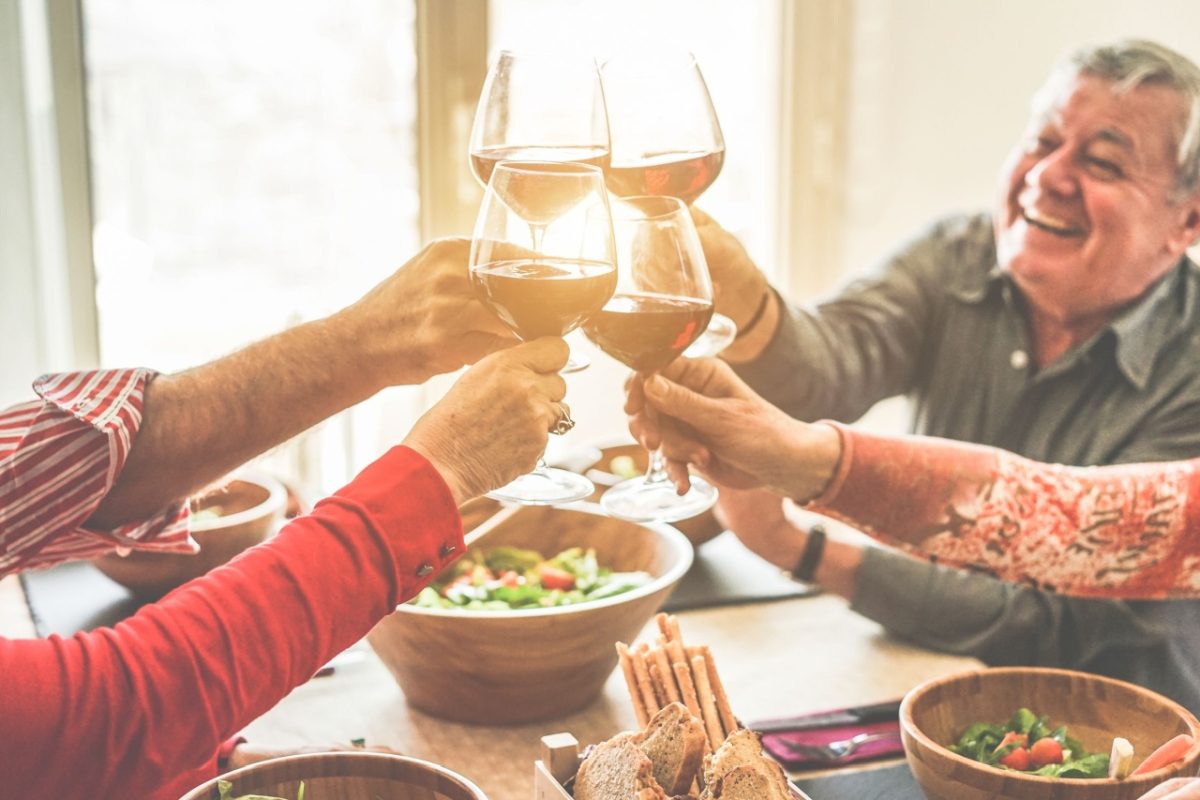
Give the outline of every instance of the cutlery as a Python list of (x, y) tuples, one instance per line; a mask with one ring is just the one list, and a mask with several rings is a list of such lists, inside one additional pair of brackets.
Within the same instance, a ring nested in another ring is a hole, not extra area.
[(887, 739), (899, 739), (900, 735), (898, 731), (888, 731), (875, 733), (862, 733), (848, 739), (830, 742), (824, 745), (812, 745), (796, 743), (786, 740), (780, 740), (780, 744), (786, 749), (796, 754), (828, 761), (833, 761), (848, 758), (864, 745), (870, 742)]
[(761, 733), (804, 731), (839, 726), (898, 720), (901, 700), (897, 699), (876, 704), (778, 719), (773, 719), (746, 723), (746, 727)]

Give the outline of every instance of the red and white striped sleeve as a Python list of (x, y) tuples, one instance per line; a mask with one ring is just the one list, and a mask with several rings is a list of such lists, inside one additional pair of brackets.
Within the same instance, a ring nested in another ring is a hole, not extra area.
[(0, 575), (74, 559), (91, 558), (118, 548), (172, 552), (196, 552), (195, 542), (189, 536), (187, 502), (180, 500), (151, 517), (104, 531), (84, 526), (119, 476), (141, 423), (145, 387), (157, 374), (146, 368), (65, 373), (43, 376), (32, 385), (40, 398), (0, 412)]

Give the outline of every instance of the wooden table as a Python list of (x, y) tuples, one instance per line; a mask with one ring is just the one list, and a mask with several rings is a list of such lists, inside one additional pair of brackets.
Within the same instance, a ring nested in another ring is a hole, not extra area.
[[(933, 653), (902, 643), (883, 634), (877, 625), (853, 613), (839, 597), (818, 597), (689, 612), (678, 614), (684, 637), (690, 643), (710, 645), (736, 714), (747, 720), (876, 702), (900, 696), (917, 682), (978, 665), (974, 659)], [(339, 665), (332, 676), (315, 679), (297, 689), (247, 729), (247, 737), (274, 745), (322, 744), (359, 738), (444, 765), (474, 780), (492, 800), (533, 800), (533, 761), (538, 757), (540, 736), (567, 730), (583, 744), (597, 742), (635, 724), (620, 670), (614, 672), (599, 699), (583, 711), (561, 719), (508, 728), (477, 727), (441, 721), (409, 708), (388, 672), (364, 644), (348, 655), (357, 660)], [(642, 636), (658, 635), (647, 628)]]

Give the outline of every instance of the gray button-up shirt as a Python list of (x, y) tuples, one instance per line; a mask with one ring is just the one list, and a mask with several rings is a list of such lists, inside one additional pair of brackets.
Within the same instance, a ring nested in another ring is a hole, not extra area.
[[(1042, 461), (1083, 465), (1170, 460), (1200, 457), (1200, 269), (1187, 258), (1094, 337), (1039, 371), (1034, 364), (1022, 298), (1008, 276), (997, 267), (990, 216), (981, 215), (946, 219), (904, 247), (871, 276), (852, 283), (833, 298), (814, 307), (792, 308), (761, 357), (736, 369), (759, 393), (797, 418), (853, 421), (882, 398), (904, 394), (914, 402), (913, 432), (997, 446)], [(1037, 664), (1077, 668), (1123, 678), (1163, 692), (1200, 714), (1200, 601), (1129, 602), (1068, 598), (918, 561), (898, 552), (871, 548), (864, 556), (852, 607), (898, 634), (929, 647), (976, 656), (992, 664)]]

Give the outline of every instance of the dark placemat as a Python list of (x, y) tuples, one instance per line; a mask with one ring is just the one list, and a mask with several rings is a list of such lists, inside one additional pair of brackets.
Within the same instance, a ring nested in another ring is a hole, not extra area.
[(42, 637), (57, 633), (66, 637), (78, 632), (112, 625), (133, 614), (141, 605), (127, 589), (109, 579), (89, 562), (68, 562), (48, 569), (23, 572), (20, 577), (37, 634)]
[(850, 772), (829, 774), (807, 779), (793, 775), (792, 782), (814, 800), (925, 800), (924, 796), (912, 775), (907, 763), (902, 763), (870, 769), (860, 768)]
[(796, 582), (784, 576), (782, 572), (744, 547), (732, 533), (727, 531), (696, 548), (694, 564), (662, 606), (664, 611), (673, 612), (725, 605), (770, 601), (809, 596), (819, 593), (819, 589), (813, 585)]

